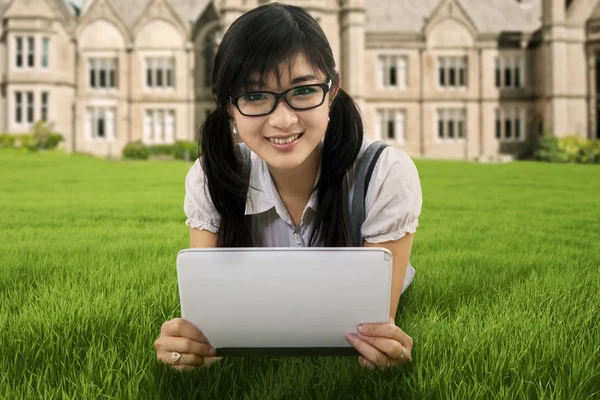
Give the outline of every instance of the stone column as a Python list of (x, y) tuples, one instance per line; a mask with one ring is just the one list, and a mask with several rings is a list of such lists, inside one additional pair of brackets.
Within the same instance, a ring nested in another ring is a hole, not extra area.
[(343, 5), (341, 11), (341, 66), (342, 88), (352, 96), (363, 112), (365, 107), (364, 90), (365, 71), (364, 66), (366, 49), (365, 48), (365, 26), (366, 16), (364, 0), (346, 0)]

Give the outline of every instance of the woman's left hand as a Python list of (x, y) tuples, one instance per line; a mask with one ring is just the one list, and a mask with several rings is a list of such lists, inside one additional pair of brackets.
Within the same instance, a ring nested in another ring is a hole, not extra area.
[(395, 325), (395, 321), (390, 316), (389, 323), (385, 324), (362, 324), (364, 332), (359, 329), (359, 335), (351, 334), (345, 335), (348, 341), (361, 355), (358, 359), (361, 366), (367, 367), (373, 369), (379, 367), (392, 367), (402, 365), (410, 364), (412, 361), (411, 353), (413, 345), (413, 339)]

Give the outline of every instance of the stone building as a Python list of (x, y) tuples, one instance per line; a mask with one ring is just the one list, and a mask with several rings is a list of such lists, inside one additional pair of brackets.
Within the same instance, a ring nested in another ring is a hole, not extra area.
[[(367, 135), (402, 147), (413, 157), (468, 159), (527, 154), (543, 131), (559, 136), (570, 135), (600, 139), (600, 98), (600, 0), (291, 0), (285, 2), (306, 7), (323, 28), (330, 41), (346, 89), (363, 110)], [(86, 0), (78, 8), (62, 0), (0, 0), (0, 132), (18, 133), (27, 132), (37, 119), (53, 120), (56, 130), (64, 134), (66, 150), (118, 157), (127, 142), (163, 143), (194, 139), (197, 127), (214, 106), (210, 86), (212, 62), (221, 33), (244, 12), (270, 0)]]

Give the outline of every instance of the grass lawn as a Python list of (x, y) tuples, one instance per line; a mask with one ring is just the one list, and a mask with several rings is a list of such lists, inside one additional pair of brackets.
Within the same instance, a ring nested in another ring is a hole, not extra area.
[(190, 246), (183, 208), (184, 179), (191, 162), (121, 162), (52, 152), (39, 155), (1, 150), (0, 159), (0, 399), (36, 398), (77, 399), (107, 398), (306, 399), (600, 399), (600, 166), (555, 165), (527, 162), (497, 165), (417, 160), (425, 200), (411, 259), (418, 272), (414, 282), (401, 299), (396, 322), (414, 339), (413, 362), (409, 367), (378, 371), (359, 369), (356, 358), (287, 358), (283, 357), (227, 358), (209, 368), (183, 374), (157, 363), (153, 345), (163, 321), (180, 316), (175, 258), (179, 250)]

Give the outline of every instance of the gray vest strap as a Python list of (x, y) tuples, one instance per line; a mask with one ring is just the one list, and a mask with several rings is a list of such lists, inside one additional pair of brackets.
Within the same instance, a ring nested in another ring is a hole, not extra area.
[(372, 173), (381, 153), (389, 145), (380, 141), (376, 141), (369, 145), (359, 162), (355, 175), (354, 190), (352, 200), (352, 209), (350, 215), (350, 222), (353, 241), (352, 242), (354, 247), (363, 247), (363, 239), (361, 233), (361, 227), (366, 217), (365, 202), (366, 196)]

